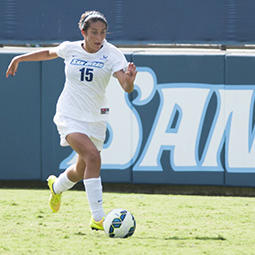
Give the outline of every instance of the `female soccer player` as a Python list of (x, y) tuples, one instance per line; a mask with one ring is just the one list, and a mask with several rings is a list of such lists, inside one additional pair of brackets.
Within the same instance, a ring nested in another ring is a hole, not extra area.
[(106, 19), (103, 14), (97, 11), (87, 11), (80, 16), (79, 27), (84, 40), (72, 42), (67, 41), (62, 43), (58, 46), (50, 49), (37, 51), (30, 53), (14, 57), (11, 62), (7, 70), (6, 77), (10, 75), (15, 75), (20, 62), (29, 61), (38, 61), (54, 59), (60, 57), (64, 59), (66, 80), (64, 88), (58, 100), (54, 120), (60, 135), (60, 142), (61, 146), (70, 146), (77, 152), (78, 156), (76, 164), (69, 167), (58, 178), (52, 175), (47, 178), (49, 188), (51, 193), (49, 203), (53, 212), (59, 211), (61, 200), (61, 194), (65, 191), (73, 187), (78, 181), (83, 180), (92, 215), (90, 223), (91, 228), (97, 230), (103, 230), (103, 221), (105, 216), (102, 204), (102, 187), (100, 175), (101, 162), (100, 151), (102, 150), (106, 131), (106, 117), (108, 110), (105, 105), (105, 90), (108, 84), (111, 74), (117, 78), (124, 91), (129, 93), (133, 91), (136, 74), (136, 66), (132, 63), (128, 63), (121, 51), (111, 44), (106, 41), (107, 23)]

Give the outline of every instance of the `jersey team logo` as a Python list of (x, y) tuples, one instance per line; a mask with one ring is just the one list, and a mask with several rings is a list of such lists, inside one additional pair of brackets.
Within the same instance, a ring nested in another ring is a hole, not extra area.
[(98, 61), (92, 61), (82, 60), (77, 58), (73, 58), (70, 63), (71, 65), (82, 66), (97, 68), (103, 68), (104, 66), (104, 62)]

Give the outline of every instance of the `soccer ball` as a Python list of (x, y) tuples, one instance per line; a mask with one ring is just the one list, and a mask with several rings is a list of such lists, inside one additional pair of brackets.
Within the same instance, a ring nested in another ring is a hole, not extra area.
[(104, 230), (107, 235), (112, 238), (126, 238), (132, 236), (135, 230), (136, 226), (136, 222), (134, 216), (128, 211), (124, 209), (114, 209), (106, 215), (103, 225), (104, 226)]

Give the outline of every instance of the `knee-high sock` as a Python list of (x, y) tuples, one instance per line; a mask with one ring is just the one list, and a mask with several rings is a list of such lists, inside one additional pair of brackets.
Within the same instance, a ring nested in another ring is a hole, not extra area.
[(68, 179), (66, 171), (61, 174), (60, 175), (56, 180), (53, 185), (53, 189), (56, 194), (62, 193), (63, 192), (67, 190), (72, 188), (76, 183), (71, 181)]
[(95, 221), (99, 221), (105, 216), (103, 208), (102, 186), (101, 179), (100, 177), (96, 178), (92, 178), (86, 179), (83, 180), (87, 196), (90, 207), (91, 212), (93, 217)]

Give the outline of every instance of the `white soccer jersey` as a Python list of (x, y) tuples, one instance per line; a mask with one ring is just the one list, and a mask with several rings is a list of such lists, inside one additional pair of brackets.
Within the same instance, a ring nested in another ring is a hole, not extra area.
[(105, 97), (105, 90), (112, 74), (127, 67), (127, 60), (121, 51), (105, 40), (101, 49), (95, 53), (87, 53), (82, 47), (83, 41), (79, 41), (71, 42), (67, 41), (62, 43), (57, 47), (55, 49), (56, 54), (60, 57), (64, 58), (66, 79), (64, 88), (57, 102), (56, 114), (69, 117), (74, 119), (92, 122), (106, 120), (106, 115), (103, 109), (107, 104)]

